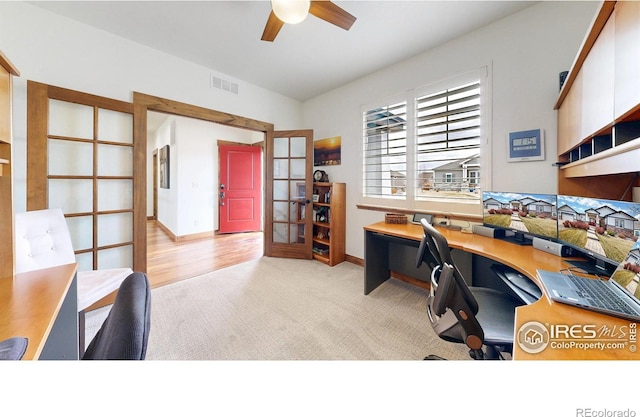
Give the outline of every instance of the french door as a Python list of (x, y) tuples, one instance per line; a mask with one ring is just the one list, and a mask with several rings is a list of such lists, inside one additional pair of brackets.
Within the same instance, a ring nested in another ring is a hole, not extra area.
[(312, 193), (313, 145), (313, 130), (294, 130), (290, 131), (273, 131), (273, 137), (267, 137), (265, 216), (265, 252), (266, 256), (308, 259), (312, 259), (312, 207), (310, 203)]
[(28, 113), (27, 118), (27, 210), (61, 208), (70, 230), (79, 270), (86, 270), (127, 267), (140, 271), (146, 271), (145, 201), (143, 192), (145, 178), (144, 155), (147, 144), (134, 142), (134, 108), (133, 104), (28, 81), (27, 88)]

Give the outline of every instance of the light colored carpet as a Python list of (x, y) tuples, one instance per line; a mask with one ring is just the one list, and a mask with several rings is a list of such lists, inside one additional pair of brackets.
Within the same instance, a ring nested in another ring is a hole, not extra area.
[[(363, 294), (363, 267), (346, 262), (333, 267), (314, 261), (262, 257), (258, 259), (152, 290), (151, 328), (147, 356), (149, 360), (420, 360), (428, 354), (436, 354), (447, 359), (470, 359), (464, 346), (442, 341), (433, 334), (425, 311), (426, 291), (400, 281), (390, 279), (368, 295)], [(109, 306), (87, 313), (87, 340), (91, 339), (108, 313)]]

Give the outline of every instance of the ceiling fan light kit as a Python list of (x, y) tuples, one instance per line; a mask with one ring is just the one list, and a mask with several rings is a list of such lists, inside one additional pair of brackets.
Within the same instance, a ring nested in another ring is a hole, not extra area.
[(308, 16), (310, 5), (310, 0), (271, 0), (272, 9), (276, 16), (285, 23), (294, 24), (302, 22)]
[(271, 42), (273, 42), (279, 31), (285, 23), (291, 23), (293, 24), (302, 22), (309, 13), (318, 18), (348, 31), (356, 20), (354, 16), (330, 1), (324, 0), (319, 1), (301, 0), (271, 0), (272, 10), (268, 18), (261, 40)]

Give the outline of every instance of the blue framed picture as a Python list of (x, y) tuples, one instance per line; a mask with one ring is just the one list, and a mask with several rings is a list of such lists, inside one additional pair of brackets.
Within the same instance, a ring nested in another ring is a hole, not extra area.
[(540, 128), (535, 130), (532, 130), (509, 133), (508, 163), (509, 162), (536, 161), (545, 159), (544, 152), (544, 141), (543, 132)]

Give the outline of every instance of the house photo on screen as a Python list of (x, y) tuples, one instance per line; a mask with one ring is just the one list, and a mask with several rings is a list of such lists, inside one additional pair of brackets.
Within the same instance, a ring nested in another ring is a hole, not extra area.
[(544, 194), (509, 192), (500, 192), (488, 191), (482, 193), (483, 205), (483, 222), (485, 226), (522, 233), (549, 239), (557, 239), (557, 206), (556, 195), (550, 194)]

